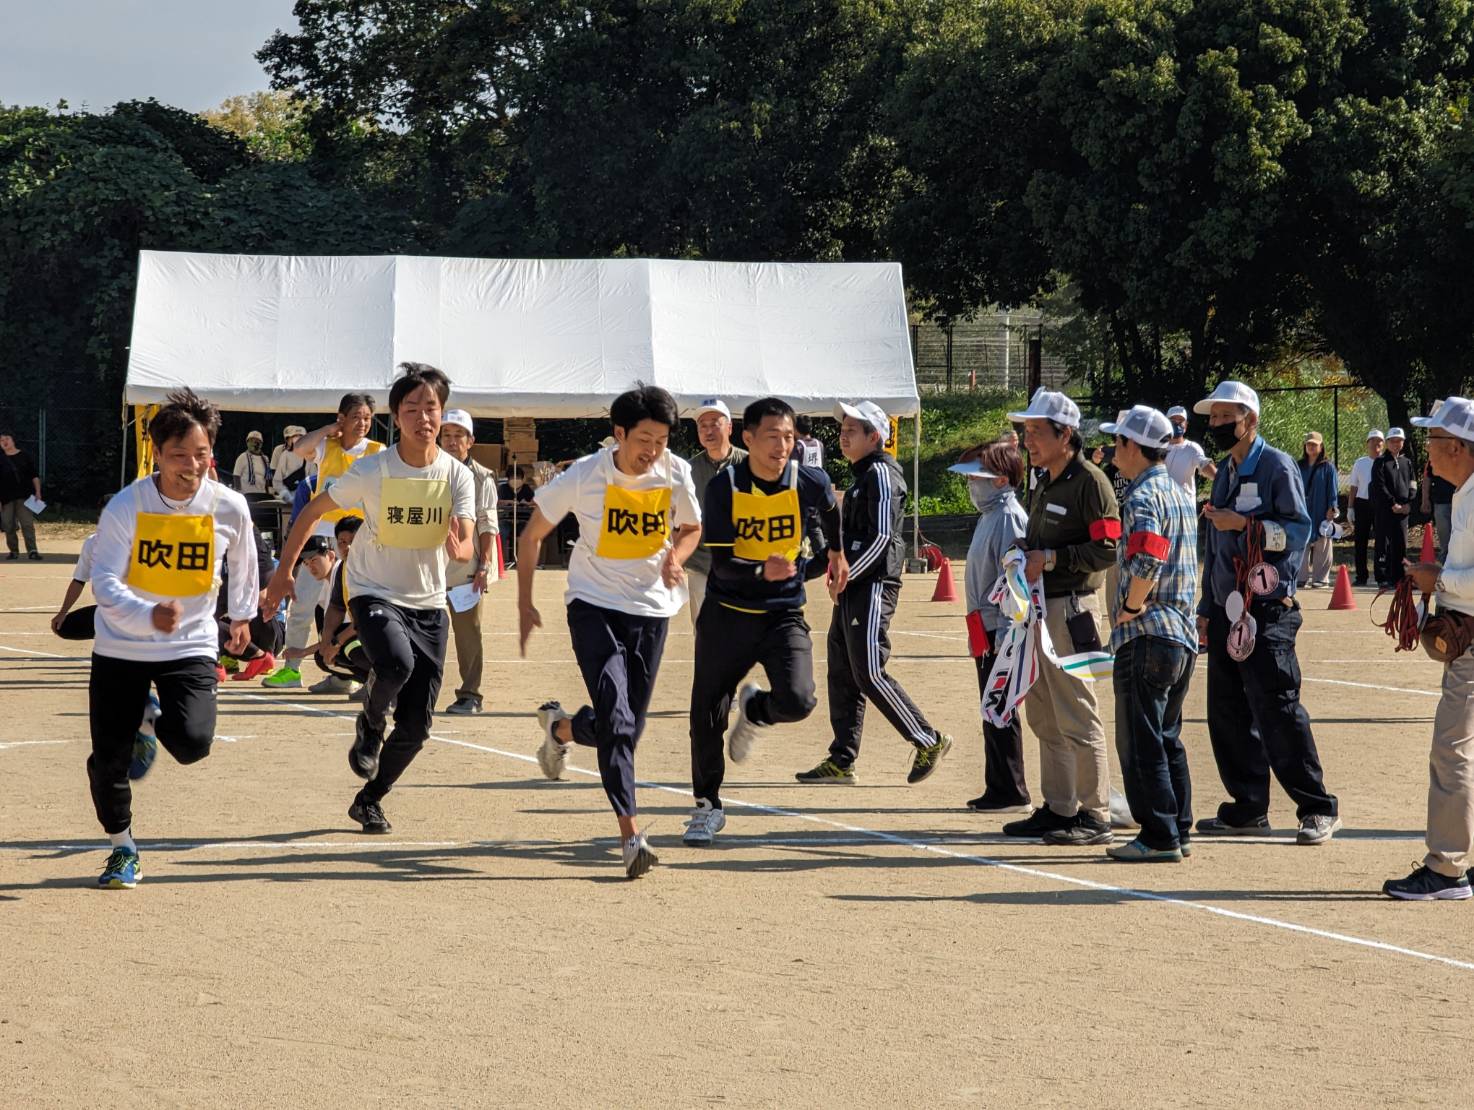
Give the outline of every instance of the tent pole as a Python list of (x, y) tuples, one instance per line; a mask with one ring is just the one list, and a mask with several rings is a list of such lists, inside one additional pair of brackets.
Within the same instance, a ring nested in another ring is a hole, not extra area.
[(915, 436), (913, 466), (914, 558), (921, 558), (920, 503), (919, 459), (921, 438), (921, 416), (919, 408), (914, 422)]

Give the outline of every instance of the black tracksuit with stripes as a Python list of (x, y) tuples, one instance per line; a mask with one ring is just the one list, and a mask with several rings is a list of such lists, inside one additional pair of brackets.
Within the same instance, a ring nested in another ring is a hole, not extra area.
[(872, 702), (903, 737), (918, 748), (933, 745), (940, 737), (901, 687), (884, 669), (890, 654), (888, 631), (898, 600), (904, 556), (903, 517), (906, 486), (898, 462), (880, 449), (853, 465), (854, 480), (843, 502), (842, 533), (850, 571), (849, 583), (833, 610), (827, 643), (827, 687), (833, 739), (829, 757), (840, 767), (850, 767), (858, 756), (867, 700)]

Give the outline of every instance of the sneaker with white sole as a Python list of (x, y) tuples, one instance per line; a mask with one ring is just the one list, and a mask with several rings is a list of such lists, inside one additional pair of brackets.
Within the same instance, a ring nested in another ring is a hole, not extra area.
[(760, 731), (766, 727), (753, 722), (748, 715), (748, 707), (751, 699), (764, 690), (758, 684), (750, 682), (742, 686), (738, 693), (736, 719), (730, 727), (726, 738), (729, 756), (734, 763), (744, 763), (749, 756)]
[(1407, 878), (1385, 882), (1382, 888), (1383, 893), (1395, 899), (1424, 901), (1443, 900), (1468, 900), (1474, 893), (1466, 874), (1451, 878), (1433, 871), (1425, 865), (1417, 865), (1414, 870)]
[(703, 847), (711, 845), (715, 835), (725, 827), (725, 816), (723, 810), (712, 806), (709, 801), (703, 800), (698, 803), (685, 824), (686, 830), (683, 836), (683, 843), (688, 846)]
[(554, 729), (558, 722), (571, 719), (558, 701), (549, 701), (540, 706), (537, 712), (538, 721), (543, 733), (543, 740), (537, 751), (538, 762), (546, 778), (552, 781), (560, 780), (566, 765), (568, 744), (556, 740)]
[(321, 680), (308, 687), (308, 692), (314, 694), (346, 694), (350, 692), (352, 685), (352, 681), (333, 674), (329, 674)]
[(1310, 815), (1302, 820), (1296, 838), (1297, 844), (1310, 846), (1323, 844), (1330, 840), (1336, 832), (1343, 828), (1339, 816), (1325, 815)]
[(627, 878), (633, 880), (643, 875), (659, 862), (656, 854), (652, 851), (644, 834), (639, 833), (622, 843), (622, 856)]

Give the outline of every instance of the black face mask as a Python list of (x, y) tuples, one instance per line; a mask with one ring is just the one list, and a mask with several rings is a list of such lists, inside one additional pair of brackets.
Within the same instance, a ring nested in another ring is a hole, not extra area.
[(1237, 422), (1210, 426), (1210, 435), (1216, 447), (1223, 451), (1231, 450), (1239, 441), (1242, 437), (1237, 433)]

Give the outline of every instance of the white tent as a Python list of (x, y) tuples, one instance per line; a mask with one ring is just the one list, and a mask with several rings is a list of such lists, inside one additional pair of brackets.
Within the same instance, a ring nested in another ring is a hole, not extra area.
[(391, 256), (249, 256), (143, 251), (140, 263), (125, 401), (149, 405), (183, 382), (228, 410), (269, 412), (333, 411), (344, 391), (369, 391), (384, 401), (400, 361), (424, 361), (442, 368), (453, 381), (453, 403), (479, 416), (588, 417), (603, 415), (612, 398), (638, 380), (668, 388), (686, 410), (708, 396), (722, 396), (735, 411), (757, 397), (777, 394), (811, 415), (829, 415), (836, 398), (871, 399), (897, 417), (919, 412), (901, 270), (895, 263), (827, 264), (727, 263), (644, 260), (502, 260)]

